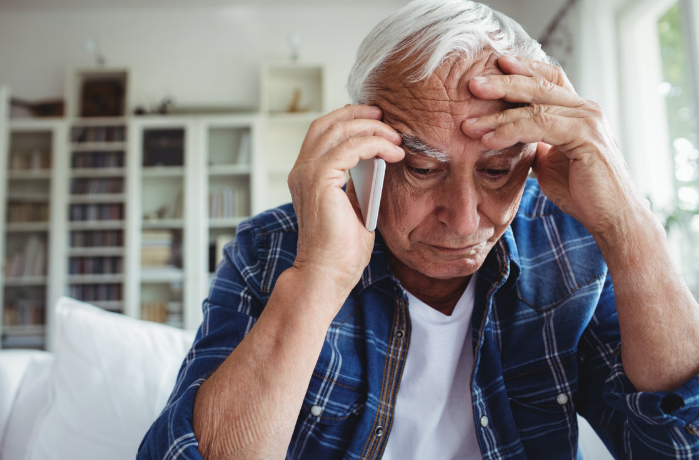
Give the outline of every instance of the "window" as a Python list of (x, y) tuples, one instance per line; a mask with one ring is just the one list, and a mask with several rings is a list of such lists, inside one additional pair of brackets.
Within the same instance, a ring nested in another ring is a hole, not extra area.
[(663, 81), (657, 89), (664, 98), (667, 124), (667, 136), (674, 169), (674, 199), (665, 211), (667, 226), (671, 236), (680, 247), (682, 272), (696, 295), (699, 290), (699, 147), (697, 112), (697, 94), (692, 79), (695, 61), (693, 37), (683, 20), (692, 17), (688, 2), (678, 1), (668, 8), (657, 21), (657, 25)]

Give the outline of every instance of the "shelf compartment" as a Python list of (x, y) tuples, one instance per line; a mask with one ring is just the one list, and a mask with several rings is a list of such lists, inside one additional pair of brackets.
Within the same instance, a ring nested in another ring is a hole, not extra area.
[(169, 229), (184, 228), (184, 219), (159, 219), (157, 220), (146, 220), (142, 222), (142, 229)]

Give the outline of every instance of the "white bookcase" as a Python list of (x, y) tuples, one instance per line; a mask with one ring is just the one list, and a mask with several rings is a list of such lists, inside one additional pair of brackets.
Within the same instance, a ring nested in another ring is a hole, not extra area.
[(265, 173), (263, 178), (265, 182), (264, 208), (272, 208), (291, 201), (291, 197), (287, 185), (287, 179), (300, 150), (303, 141), (311, 123), (325, 113), (325, 102), (327, 98), (325, 87), (325, 67), (321, 64), (313, 64), (283, 61), (285, 62), (264, 62), (261, 67), (261, 78), (260, 111), (263, 118), (264, 136)]
[[(250, 216), (290, 201), (287, 179), (311, 122), (325, 112), (324, 66), (273, 61), (262, 66), (261, 111), (251, 114), (179, 116), (133, 116), (130, 92), (131, 72), (128, 68), (70, 68), (66, 80), (66, 118), (8, 120), (9, 88), (0, 88), (0, 254), (5, 270), (0, 278), (2, 347), (27, 346), (51, 349), (53, 334), (53, 306), (62, 294), (135, 318), (152, 320), (195, 330), (202, 320), (201, 304), (207, 296), (215, 267), (221, 259), (222, 247), (234, 237), (238, 224)], [(104, 78), (123, 82), (124, 90), (120, 116), (82, 117), (81, 84)], [(46, 269), (40, 274), (8, 278), (7, 259), (25, 248), (33, 234), (43, 242)], [(7, 222), (10, 203), (46, 203), (49, 219), (41, 222)], [(14, 153), (31, 155), (36, 150), (51, 158), (46, 167), (22, 170), (9, 169)], [(22, 301), (31, 308), (37, 307), (43, 312), (30, 324), (18, 324), (17, 313), (8, 311)]]

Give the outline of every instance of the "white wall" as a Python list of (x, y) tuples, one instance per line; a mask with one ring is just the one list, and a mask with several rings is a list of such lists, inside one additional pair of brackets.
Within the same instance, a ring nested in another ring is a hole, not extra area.
[[(166, 96), (173, 96), (179, 105), (215, 104), (257, 107), (258, 101), (258, 77), (260, 60), (286, 58), (288, 54), (287, 34), (297, 30), (303, 38), (301, 59), (327, 63), (329, 96), (328, 109), (347, 104), (345, 82), (361, 40), (383, 18), (397, 9), (400, 3), (393, 0), (371, 6), (253, 6), (249, 5), (196, 7), (122, 7), (118, 8), (90, 7), (11, 9), (0, 7), (0, 82), (11, 85), (13, 95), (30, 99), (60, 97), (63, 93), (64, 70), (68, 64), (90, 63), (83, 49), (84, 38), (93, 37), (100, 42), (109, 64), (131, 66), (135, 71), (134, 102), (153, 106)], [(495, 0), (487, 3), (518, 20), (536, 38), (563, 0)]]

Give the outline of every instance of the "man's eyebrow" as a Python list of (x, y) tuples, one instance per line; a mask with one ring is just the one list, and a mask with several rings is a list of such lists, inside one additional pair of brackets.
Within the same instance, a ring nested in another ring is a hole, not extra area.
[(448, 162), (448, 155), (445, 153), (429, 146), (420, 139), (414, 136), (398, 132), (402, 139), (403, 144), (410, 152), (408, 153), (415, 153), (424, 155), (435, 159), (441, 162)]

